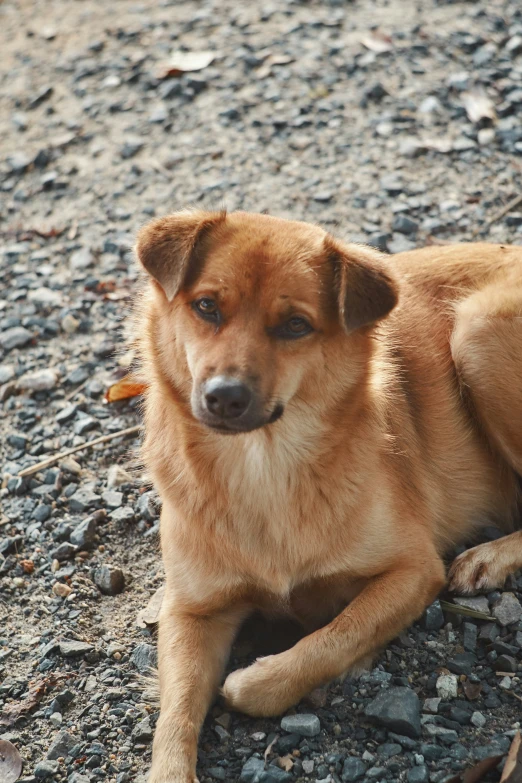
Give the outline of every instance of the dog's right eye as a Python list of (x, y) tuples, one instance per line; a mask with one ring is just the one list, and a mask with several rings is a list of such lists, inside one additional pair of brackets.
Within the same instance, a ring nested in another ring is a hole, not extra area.
[(214, 322), (218, 322), (220, 317), (219, 309), (216, 301), (209, 297), (203, 297), (194, 301), (192, 304), (193, 309), (202, 317), (206, 320)]

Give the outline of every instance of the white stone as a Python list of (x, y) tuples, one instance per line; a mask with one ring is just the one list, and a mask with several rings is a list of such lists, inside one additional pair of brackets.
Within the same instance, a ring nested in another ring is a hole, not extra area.
[(487, 145), (493, 142), (495, 138), (495, 128), (483, 128), (478, 131), (478, 141), (481, 146)]
[(63, 331), (68, 334), (74, 334), (78, 329), (80, 323), (72, 314), (68, 313), (69, 314), (65, 315), (61, 322), (61, 326)]
[(4, 364), (0, 366), (0, 384), (7, 383), (15, 377), (15, 369), (14, 365), (10, 364)]
[(500, 599), (493, 607), (492, 613), (497, 620), (503, 627), (519, 621), (522, 616), (522, 606), (514, 594), (510, 592), (506, 592), (501, 595)]
[(473, 711), (471, 718), (471, 723), (478, 728), (484, 727), (486, 723), (486, 719), (484, 715), (477, 711)]
[(425, 699), (423, 706), (423, 712), (431, 714), (437, 714), (439, 705), (442, 699), (440, 698), (434, 697), (432, 698)]
[(28, 299), (34, 303), (46, 306), (57, 306), (63, 303), (63, 295), (59, 291), (55, 291), (46, 287), (41, 287), (29, 291), (28, 295)]
[(89, 675), (87, 679), (84, 687), (84, 691), (88, 693), (91, 692), (95, 691), (97, 687), (97, 680), (95, 676), (93, 675)]
[(118, 465), (113, 465), (108, 469), (107, 478), (107, 488), (112, 489), (121, 485), (125, 483), (133, 483), (133, 477), (126, 471)]
[(476, 596), (472, 597), (454, 597), (454, 603), (461, 606), (490, 615), (488, 599), (484, 596)]
[(51, 390), (56, 387), (59, 379), (59, 375), (58, 371), (52, 368), (45, 368), (26, 373), (19, 378), (17, 382), (17, 387), (22, 390), (29, 391), (46, 391)]
[(438, 695), (443, 701), (447, 701), (456, 698), (458, 694), (458, 679), (456, 675), (452, 674), (445, 675), (440, 675), (436, 683), (436, 687)]
[(428, 96), (423, 100), (418, 109), (419, 112), (425, 114), (429, 114), (433, 112), (438, 112), (442, 110), (442, 106), (439, 100), (434, 96)]
[(71, 254), (70, 260), (70, 264), (73, 269), (78, 270), (82, 270), (92, 266), (94, 262), (94, 258), (92, 253), (88, 247), (82, 247)]

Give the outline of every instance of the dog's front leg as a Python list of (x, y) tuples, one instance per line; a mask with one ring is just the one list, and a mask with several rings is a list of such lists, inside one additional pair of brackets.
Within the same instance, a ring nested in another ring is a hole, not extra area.
[(433, 546), (427, 545), (422, 553), (418, 550), (381, 574), (369, 580), (367, 585), (339, 616), (326, 626), (304, 638), (291, 649), (280, 654), (260, 659), (248, 668), (230, 673), (223, 687), (224, 695), (230, 707), (254, 716), (268, 716), (282, 713), (314, 688), (343, 674), (358, 661), (367, 656), (389, 641), (421, 614), (424, 609), (436, 596), (445, 582), (444, 566)]
[(161, 610), (158, 642), (159, 662), (160, 714), (154, 739), (152, 766), (148, 783), (197, 783), (196, 773), (197, 745), (200, 729), (218, 684), (236, 632), (246, 613), (240, 609), (226, 610), (209, 615), (200, 615), (191, 613), (167, 600)]

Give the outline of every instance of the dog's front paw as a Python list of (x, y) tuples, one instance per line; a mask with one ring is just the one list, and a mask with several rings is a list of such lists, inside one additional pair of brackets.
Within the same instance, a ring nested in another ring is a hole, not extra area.
[(222, 689), (222, 692), (228, 706), (233, 709), (250, 715), (254, 717), (265, 717), (279, 715), (294, 704), (299, 698), (294, 696), (291, 679), (281, 661), (282, 655), (274, 655), (259, 659), (249, 667), (232, 672), (226, 679)]
[(147, 783), (200, 783), (195, 772), (194, 765), (183, 756), (172, 759), (165, 755), (153, 760), (152, 766), (147, 779)]
[(506, 578), (506, 570), (501, 558), (490, 544), (482, 544), (466, 551), (457, 557), (448, 571), (449, 589), (457, 593), (468, 594), (480, 591), (488, 591), (502, 586)]
[(152, 770), (147, 779), (147, 783), (199, 783), (198, 778), (192, 773), (182, 769), (178, 770), (171, 770), (165, 775)]

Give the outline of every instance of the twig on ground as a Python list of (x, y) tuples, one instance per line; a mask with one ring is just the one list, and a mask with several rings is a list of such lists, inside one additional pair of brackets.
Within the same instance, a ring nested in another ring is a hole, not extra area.
[(77, 393), (83, 389), (91, 379), (89, 378), (88, 378), (75, 388), (75, 389), (65, 396), (65, 401), (69, 401), (75, 397)]
[(30, 467), (26, 468), (19, 473), (17, 477), (22, 478), (34, 474), (77, 452), (109, 441), (118, 437), (124, 437), (136, 434), (142, 430), (142, 426), (138, 425), (101, 436), (91, 441), (86, 442), (80, 445), (54, 455)]
[(520, 204), (522, 204), (522, 194), (520, 194), (514, 198), (504, 207), (497, 212), (490, 218), (480, 227), (475, 230), (472, 234), (472, 238), (474, 238), (484, 230), (499, 220), (503, 217), (509, 212)]

